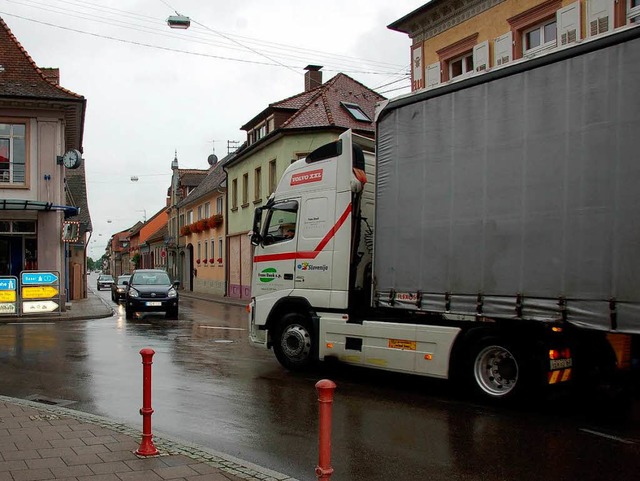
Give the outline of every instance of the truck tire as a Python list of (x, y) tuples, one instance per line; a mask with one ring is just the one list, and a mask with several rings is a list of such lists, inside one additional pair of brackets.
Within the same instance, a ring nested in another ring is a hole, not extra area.
[(477, 396), (489, 401), (508, 402), (519, 397), (525, 386), (526, 368), (517, 348), (512, 344), (499, 337), (485, 337), (474, 344), (467, 362), (468, 376), (472, 389)]
[(286, 368), (293, 371), (302, 371), (308, 368), (312, 364), (313, 356), (314, 335), (309, 320), (301, 314), (295, 313), (288, 313), (281, 319), (276, 327), (273, 347), (276, 357), (281, 364)]

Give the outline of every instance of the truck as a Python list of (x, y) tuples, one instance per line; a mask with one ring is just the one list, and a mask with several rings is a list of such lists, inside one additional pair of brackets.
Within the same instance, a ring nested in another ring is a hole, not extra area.
[(636, 156), (640, 118), (640, 28), (631, 28), (427, 90), (422, 90), (388, 101), (377, 110), (375, 143), (348, 131), (288, 167), (267, 203), (255, 210), (251, 239), (254, 249), (249, 321), (250, 343), (272, 349), (279, 362), (290, 370), (304, 370), (319, 361), (335, 359), (347, 364), (451, 380), (479, 397), (501, 403), (564, 386), (604, 378), (637, 362), (640, 327), (640, 163)]

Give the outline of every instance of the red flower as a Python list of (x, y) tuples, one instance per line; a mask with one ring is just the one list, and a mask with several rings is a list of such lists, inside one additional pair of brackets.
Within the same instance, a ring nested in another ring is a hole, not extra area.
[(219, 263), (223, 263), (221, 262), (223, 261), (221, 257), (217, 259), (218, 264)]
[(200, 258), (199, 260), (198, 258), (196, 261), (197, 264), (200, 264), (201, 262)]
[(210, 258), (209, 261), (212, 265), (215, 261), (215, 260), (214, 258)]
[(203, 259), (203, 263), (206, 264), (208, 263), (208, 261), (205, 257), (205, 259)]

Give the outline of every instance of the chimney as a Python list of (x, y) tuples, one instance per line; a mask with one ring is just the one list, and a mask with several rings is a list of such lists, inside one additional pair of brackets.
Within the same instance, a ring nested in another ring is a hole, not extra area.
[(59, 68), (40, 68), (45, 78), (50, 82), (56, 85), (59, 85), (60, 81), (60, 77)]
[(305, 73), (305, 92), (309, 91), (318, 87), (322, 85), (322, 74), (321, 70), (322, 66), (314, 65), (309, 65), (304, 69), (308, 72)]

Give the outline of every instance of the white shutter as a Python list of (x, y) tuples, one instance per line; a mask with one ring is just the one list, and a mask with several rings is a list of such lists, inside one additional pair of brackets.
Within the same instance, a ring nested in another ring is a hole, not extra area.
[(588, 15), (587, 24), (587, 28), (588, 36), (593, 36), (607, 32), (612, 30), (613, 26), (614, 10), (614, 0), (589, 0), (587, 4)]
[(512, 60), (512, 52), (513, 50), (512, 45), (513, 41), (512, 36), (512, 32), (511, 31), (501, 36), (496, 38), (494, 44), (494, 65), (499, 66), (507, 63)]
[(476, 72), (482, 72), (487, 70), (490, 68), (489, 61), (489, 45), (488, 41), (486, 41), (474, 46), (473, 51), (473, 63)]
[(441, 74), (440, 70), (441, 70), (440, 64), (441, 63), (437, 62), (426, 67), (426, 87), (428, 88), (437, 85), (441, 82)]
[(581, 39), (580, 16), (580, 2), (578, 1), (557, 11), (557, 32), (558, 46), (565, 45), (576, 42)]
[(412, 90), (417, 90), (424, 87), (423, 63), (422, 54), (422, 46), (412, 49), (412, 83), (413, 87)]

